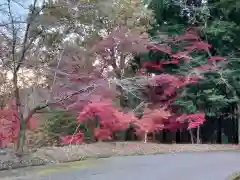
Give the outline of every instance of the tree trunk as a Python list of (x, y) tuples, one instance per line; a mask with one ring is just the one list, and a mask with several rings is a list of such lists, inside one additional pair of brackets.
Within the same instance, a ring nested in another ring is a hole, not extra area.
[(200, 144), (200, 125), (197, 129), (197, 144)]
[(18, 85), (18, 79), (17, 72), (14, 72), (13, 75), (13, 82), (15, 93), (16, 106), (18, 114), (18, 118), (20, 126), (20, 128), (18, 136), (17, 151), (17, 155), (21, 156), (23, 154), (23, 150), (25, 141), (25, 134), (26, 130), (27, 122), (24, 118), (23, 115), (23, 111), (20, 96)]
[(240, 104), (238, 104), (237, 107), (237, 121), (238, 125), (237, 128), (238, 140), (238, 144), (240, 144)]
[(95, 136), (94, 131), (96, 127), (96, 120), (94, 119), (90, 120), (86, 123), (87, 130), (89, 131), (90, 137), (89, 136), (90, 140), (89, 138), (90, 142), (94, 143), (92, 142), (95, 142)]
[(17, 155), (20, 156), (23, 154), (24, 150), (25, 141), (26, 135), (26, 122), (24, 121), (23, 120), (20, 124), (20, 130), (18, 136), (17, 152)]
[(191, 143), (194, 144), (194, 139), (193, 134), (191, 129), (189, 130), (191, 139)]
[(154, 131), (152, 135), (153, 136), (152, 140), (154, 141), (152, 142), (156, 142), (156, 133)]
[(148, 132), (146, 131), (144, 134), (144, 143), (147, 143), (148, 136)]
[(240, 144), (240, 118), (238, 116), (238, 144)]

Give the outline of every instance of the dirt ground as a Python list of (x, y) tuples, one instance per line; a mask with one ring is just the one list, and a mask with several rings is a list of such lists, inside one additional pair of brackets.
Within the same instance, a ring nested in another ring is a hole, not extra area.
[(77, 145), (68, 146), (60, 147), (44, 147), (39, 149), (34, 152), (25, 155), (20, 159), (16, 157), (12, 151), (8, 150), (6, 154), (0, 154), (0, 170), (5, 170), (7, 169), (41, 165), (53, 163), (60, 163), (87, 159), (94, 158), (104, 158), (114, 156), (146, 155), (166, 153), (185, 152), (198, 152), (221, 151), (240, 151), (240, 145), (224, 145), (196, 144), (158, 144), (154, 143), (132, 142), (112, 142), (110, 143), (100, 143)]

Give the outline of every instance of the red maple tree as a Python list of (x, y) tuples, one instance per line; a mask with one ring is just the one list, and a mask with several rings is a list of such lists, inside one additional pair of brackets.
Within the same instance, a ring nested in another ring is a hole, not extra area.
[[(91, 121), (95, 137), (99, 140), (111, 140), (113, 137), (113, 133), (125, 130), (129, 127), (130, 123), (133, 123), (136, 119), (137, 118), (129, 114), (121, 112), (121, 111), (116, 109), (112, 106), (111, 102), (94, 102), (96, 103), (91, 103), (86, 106), (85, 107), (79, 114), (77, 120), (78, 124), (90, 123)], [(69, 137), (66, 141), (66, 137), (62, 137), (62, 139), (64, 144), (74, 144), (74, 139)], [(79, 138), (79, 142), (81, 142), (83, 137), (84, 136), (76, 136)], [(99, 127), (95, 126), (99, 125)], [(82, 132), (77, 132), (80, 133)]]
[[(196, 128), (203, 124), (205, 120), (205, 115), (202, 111), (195, 114), (185, 115), (180, 114), (176, 112), (176, 107), (172, 105), (172, 102), (176, 100), (178, 96), (180, 96), (182, 91), (185, 87), (189, 85), (196, 84), (204, 78), (202, 75), (206, 72), (210, 71), (214, 71), (223, 66), (227, 58), (215, 56), (211, 56), (210, 51), (211, 46), (206, 42), (202, 41), (198, 35), (194, 30), (194, 28), (189, 28), (184, 35), (172, 39), (167, 43), (176, 45), (180, 48), (179, 52), (173, 52), (171, 46), (157, 45), (149, 45), (149, 49), (154, 52), (156, 52), (168, 55), (170, 60), (164, 60), (157, 63), (147, 62), (142, 65), (143, 70), (142, 71), (146, 72), (150, 70), (156, 70), (160, 72), (160, 75), (156, 75), (153, 77), (149, 78), (149, 83), (148, 90), (151, 101), (155, 104), (159, 104), (164, 105), (168, 107), (172, 113), (167, 124), (162, 127), (168, 130), (182, 128), (186, 121), (188, 125), (186, 129), (191, 129)], [(178, 75), (168, 74), (164, 73), (164, 67), (169, 64), (173, 64), (180, 67), (183, 63), (188, 63), (194, 59), (190, 55), (194, 52), (204, 52), (208, 54), (209, 58), (206, 62), (206, 64), (198, 67), (193, 68), (189, 70), (189, 75)], [(195, 74), (197, 75), (190, 75)]]
[[(141, 135), (146, 133), (159, 131), (165, 129), (174, 130), (185, 127), (185, 121), (188, 125), (188, 129), (199, 127), (205, 121), (205, 117), (204, 113), (200, 112), (196, 114), (187, 115), (183, 115), (175, 112), (175, 107), (171, 104), (180, 94), (180, 93), (186, 86), (197, 83), (203, 78), (201, 75), (191, 76), (172, 75), (164, 73), (164, 67), (169, 64), (174, 64), (179, 66), (183, 63), (187, 63), (192, 60), (191, 53), (195, 51), (201, 51), (209, 53), (209, 49), (211, 46), (207, 43), (202, 41), (196, 33), (191, 28), (184, 35), (171, 40), (171, 42), (185, 48), (179, 52), (173, 52), (171, 46), (148, 44), (148, 50), (167, 54), (171, 60), (155, 63), (149, 62), (142, 65), (142, 74), (147, 71), (143, 69), (152, 70), (157, 70), (163, 73), (149, 78), (148, 88), (148, 94), (152, 103), (152, 107), (145, 109), (142, 119), (138, 120), (134, 115), (122, 112), (114, 108), (109, 100), (111, 99), (113, 92), (108, 88), (106, 79), (102, 75), (100, 70), (94, 71), (92, 67), (91, 72), (83, 72), (82, 66), (76, 66), (79, 62), (71, 63), (65, 62), (62, 66), (59, 71), (58, 83), (53, 88), (54, 95), (50, 102), (43, 107), (56, 104), (68, 110), (73, 110), (79, 114), (77, 121), (80, 124), (90, 122), (94, 130), (94, 134), (98, 140), (109, 140), (113, 138), (113, 134), (120, 131), (128, 129), (131, 123), (135, 125), (137, 134)], [(2, 110), (1, 119), (4, 123), (3, 130), (1, 134), (1, 142), (10, 141), (16, 141), (17, 135), (20, 128), (15, 108)], [(197, 71), (199, 75), (203, 72), (215, 70), (223, 65), (226, 58), (216, 57), (209, 58), (205, 65), (190, 70)], [(83, 142), (83, 132), (77, 131), (74, 135), (61, 137), (60, 138), (63, 144), (78, 144)], [(93, 86), (90, 92), (86, 90), (83, 94), (78, 90)], [(11, 125), (8, 127), (9, 121)], [(97, 123), (99, 126), (95, 127)]]
[[(79, 115), (78, 119), (78, 123), (84, 123), (88, 121), (92, 121), (96, 117), (100, 126), (97, 128), (94, 127), (95, 136), (100, 140), (107, 140), (112, 139), (114, 132), (125, 130), (129, 127), (130, 124), (134, 124), (136, 128), (136, 133), (140, 136), (145, 135), (145, 141), (147, 133), (156, 132), (165, 129), (172, 131), (179, 129), (185, 128), (189, 129), (196, 128), (203, 124), (205, 120), (205, 114), (201, 112), (195, 114), (185, 115), (180, 114), (172, 104), (172, 103), (181, 93), (184, 88), (189, 85), (198, 83), (199, 81), (203, 79), (202, 73), (215, 70), (223, 65), (226, 58), (214, 56), (207, 60), (205, 65), (193, 68), (189, 71), (197, 71), (196, 75), (190, 75), (184, 76), (168, 74), (164, 73), (164, 67), (169, 64), (174, 64), (179, 66), (183, 63), (188, 63), (192, 60), (191, 53), (198, 51), (209, 53), (209, 48), (212, 46), (201, 40), (195, 31), (190, 27), (183, 36), (172, 38), (170, 43), (183, 47), (179, 52), (173, 52), (171, 46), (162, 45), (148, 44), (148, 50), (160, 53), (164, 53), (168, 55), (170, 60), (156, 63), (149, 62), (142, 64), (141, 75), (146, 74), (147, 70), (157, 70), (163, 73), (150, 78), (147, 89), (148, 95), (152, 103), (151, 108), (146, 108), (140, 121), (135, 117), (129, 114), (124, 113), (117, 110), (112, 107), (111, 103), (107, 102), (108, 103), (101, 102), (88, 104)], [(70, 139), (64, 143), (69, 144), (74, 142), (74, 138)], [(84, 138), (81, 134), (78, 138)]]
[[(102, 70), (97, 68), (90, 65), (88, 66), (86, 65), (86, 61), (79, 57), (79, 54), (69, 50), (66, 52), (62, 58), (62, 59), (57, 68), (53, 68), (55, 62), (49, 65), (50, 72), (48, 75), (48, 81), (50, 78), (50, 82), (46, 82), (51, 86), (48, 88), (40, 88), (40, 95), (42, 99), (41, 102), (38, 102), (35, 107), (34, 107), (24, 114), (22, 123), (19, 118), (18, 107), (14, 103), (8, 104), (8, 106), (0, 111), (1, 128), (0, 137), (0, 142), (4, 148), (8, 143), (17, 143), (17, 139), (19, 139), (20, 127), (21, 122), (25, 127), (25, 122), (30, 129), (36, 128), (36, 123), (35, 119), (33, 115), (39, 111), (47, 107), (51, 107), (53, 109), (57, 109), (61, 108), (76, 114), (82, 111), (86, 104), (94, 102), (99, 102), (103, 100), (110, 99), (113, 93), (112, 92), (108, 85), (108, 81), (104, 78), (100, 72)], [(80, 133), (78, 133), (73, 139), (74, 142), (79, 142), (77, 139)], [(16, 97), (15, 96), (11, 102), (15, 102)], [(61, 137), (66, 142), (68, 138)], [(21, 106), (25, 106), (24, 102), (21, 102)]]

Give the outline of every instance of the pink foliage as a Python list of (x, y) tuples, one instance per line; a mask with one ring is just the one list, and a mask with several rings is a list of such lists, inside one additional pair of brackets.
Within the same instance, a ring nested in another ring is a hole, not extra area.
[(94, 134), (96, 138), (97, 136), (97, 139), (101, 141), (106, 140), (111, 140), (112, 138), (112, 133), (109, 129), (105, 129), (95, 128)]
[[(100, 123), (100, 128), (95, 128), (94, 133), (97, 139), (100, 140), (108, 140), (112, 139), (112, 137), (113, 133), (128, 129), (130, 124), (131, 123), (135, 121), (137, 119), (129, 114), (128, 114), (121, 112), (116, 109), (115, 110), (110, 102), (98, 102), (96, 103), (91, 103), (86, 106), (85, 107), (79, 114), (77, 121), (79, 124), (83, 124), (93, 120), (93, 119), (97, 118), (99, 125)], [(69, 139), (68, 136), (67, 139)]]
[(149, 109), (145, 109), (144, 113), (143, 114), (143, 118), (142, 116), (141, 120), (136, 121), (135, 124), (137, 127), (137, 134), (140, 134), (146, 132), (157, 132), (162, 130), (163, 128), (164, 130), (164, 123), (170, 116), (170, 112), (162, 108), (158, 109), (154, 109), (154, 110)]
[[(189, 129), (196, 128), (203, 124), (205, 120), (205, 113), (199, 113), (187, 115), (179, 115), (172, 104), (182, 92), (185, 87), (190, 85), (199, 83), (203, 78), (201, 75), (195, 76), (192, 75), (180, 76), (163, 73), (149, 78), (149, 83), (147, 91), (149, 98), (152, 102), (152, 107), (145, 110), (141, 119), (139, 120), (131, 114), (119, 111), (112, 106), (111, 102), (106, 100), (111, 98), (106, 98), (109, 94), (104, 89), (107, 85), (102, 85), (102, 89), (98, 89), (99, 94), (95, 94), (90, 102), (86, 102), (85, 105), (75, 109), (79, 112), (77, 122), (80, 124), (97, 121), (100, 127), (94, 129), (94, 135), (99, 140), (108, 140), (112, 139), (114, 133), (128, 129), (131, 123), (136, 126), (136, 135), (141, 135), (144, 133), (157, 132), (165, 129), (173, 132), (177, 130), (186, 128)], [(129, 52), (135, 53), (144, 52), (148, 49), (150, 51), (163, 53), (169, 57), (168, 61), (163, 60), (157, 63), (147, 62), (142, 64), (142, 68), (138, 73), (138, 75), (146, 75), (146, 70), (152, 70), (164, 72), (165, 66), (172, 64), (180, 66), (183, 63), (187, 63), (193, 60), (191, 57), (191, 53), (197, 51), (209, 53), (211, 45), (206, 42), (202, 41), (193, 28), (189, 28), (186, 33), (182, 36), (175, 38), (171, 41), (183, 49), (181, 52), (173, 52), (170, 45), (160, 45), (150, 44), (146, 39), (142, 39), (131, 33), (125, 28), (119, 28), (112, 32), (109, 36), (94, 47), (97, 54), (100, 55), (103, 61), (101, 66), (105, 67), (109, 63), (114, 66), (114, 62), (111, 55), (114, 51)], [(206, 64), (189, 70), (199, 72), (204, 72), (216, 70), (226, 58), (214, 56), (207, 60)], [(68, 145), (70, 140), (74, 143), (78, 143), (82, 142), (82, 135), (80, 136), (74, 135), (74, 137), (62, 137), (63, 143)], [(92, 83), (92, 80), (83, 81), (83, 79), (81, 78), (76, 77), (73, 79), (75, 84)], [(102, 79), (99, 75), (96, 79)], [(218, 61), (217, 65), (212, 63)], [(75, 105), (80, 104), (78, 100)], [(108, 50), (112, 48), (112, 52)], [(164, 106), (168, 108), (163, 108)]]
[(211, 47), (211, 45), (210, 45), (206, 42), (198, 42), (194, 44), (194, 48), (198, 50), (208, 51)]
[[(5, 109), (0, 110), (0, 147), (6, 147), (9, 143), (13, 143), (15, 144), (17, 143), (20, 127), (20, 122), (19, 122), (17, 110), (15, 105), (14, 102), (9, 102), (7, 107), (3, 108)], [(36, 119), (33, 118), (28, 121), (27, 128), (33, 130), (36, 128)]]
[(1, 110), (0, 115), (1, 116), (0, 123), (0, 142), (2, 147), (6, 147), (8, 143), (16, 143), (17, 141), (18, 134), (19, 130), (19, 121), (16, 114), (13, 111), (4, 109), (5, 110)]
[(60, 138), (63, 145), (76, 144), (81, 144), (83, 141), (83, 133), (79, 132), (77, 132), (77, 133), (71, 136), (72, 135), (66, 136), (61, 136)]
[(172, 55), (172, 51), (171, 47), (167, 46), (161, 46), (163, 45), (160, 46), (150, 45), (149, 44), (148, 49), (154, 52), (156, 52), (160, 51), (170, 55), (171, 53)]
[[(184, 62), (188, 62), (192, 60), (190, 56), (191, 53), (195, 51), (202, 51), (208, 53), (209, 53), (209, 50), (212, 46), (206, 42), (202, 41), (201, 40), (197, 33), (192, 29), (194, 28), (189, 28), (184, 35), (178, 37), (172, 42), (179, 45), (179, 47), (184, 47), (185, 49), (186, 50), (174, 53), (172, 52), (171, 47), (167, 46), (159, 45), (148, 45), (148, 49), (154, 52), (158, 52), (169, 55), (171, 60), (169, 61), (161, 61), (160, 63), (156, 64), (155, 64), (151, 62), (145, 62), (142, 66), (142, 68), (145, 68), (153, 70), (158, 70), (162, 72), (164, 71), (164, 65), (173, 64), (181, 66), (180, 65), (181, 59), (185, 60), (184, 61)], [(209, 64), (204, 65), (194, 69), (196, 69), (206, 71), (217, 70), (215, 69), (219, 67), (208, 65), (214, 62), (218, 62), (218, 64), (224, 60), (226, 60), (227, 59), (223, 57), (213, 56), (208, 61)]]
[[(57, 105), (69, 110), (71, 110), (78, 114), (77, 123), (82, 124), (95, 120), (96, 119), (100, 127), (94, 129), (94, 135), (99, 140), (108, 140), (112, 139), (114, 133), (128, 129), (131, 124), (136, 125), (136, 133), (140, 135), (146, 132), (156, 132), (165, 129), (172, 131), (179, 129), (185, 128), (186, 121), (188, 125), (187, 129), (197, 128), (205, 122), (205, 114), (199, 113), (188, 115), (182, 115), (178, 116), (174, 113), (172, 103), (178, 96), (182, 89), (186, 86), (197, 83), (203, 78), (200, 76), (181, 76), (166, 74), (157, 75), (149, 79), (150, 98), (155, 106), (144, 111), (143, 117), (139, 120), (133, 115), (129, 113), (125, 113), (118, 110), (113, 107), (110, 101), (114, 94), (108, 87), (108, 83), (103, 76), (103, 67), (110, 62), (108, 49), (117, 45), (117, 50), (134, 53), (145, 52), (147, 49), (151, 51), (167, 54), (171, 59), (167, 61), (162, 61), (157, 64), (149, 62), (143, 64), (140, 74), (144, 75), (144, 69), (157, 70), (163, 73), (165, 65), (174, 64), (180, 66), (182, 62), (186, 63), (192, 60), (190, 54), (195, 51), (204, 51), (208, 52), (211, 45), (200, 40), (199, 36), (190, 28), (186, 34), (175, 39), (178, 44), (185, 48), (183, 51), (174, 53), (170, 46), (149, 44), (147, 40), (131, 33), (125, 27), (112, 32), (110, 36), (102, 41), (95, 47), (96, 53), (101, 54), (102, 59), (105, 59), (100, 69), (92, 66), (84, 67), (86, 62), (79, 58), (74, 58), (64, 57), (59, 66), (58, 70), (54, 70), (57, 74), (56, 83), (53, 87), (53, 100), (60, 99), (92, 85), (94, 87), (89, 91), (84, 91), (62, 101)], [(19, 121), (15, 105), (1, 110), (0, 115), (0, 136), (1, 146), (5, 146), (9, 142), (16, 142), (19, 131)], [(207, 72), (206, 71), (216, 70), (218, 66), (212, 64), (217, 61), (219, 66), (226, 58), (214, 56), (208, 59), (208, 64), (198, 67), (192, 70)], [(62, 144), (79, 144), (83, 142), (83, 133), (80, 131), (73, 135), (60, 137)], [(28, 128), (36, 128), (36, 121), (33, 119), (28, 122)], [(159, 108), (158, 104), (167, 106), (167, 109)]]
[[(144, 63), (142, 67), (149, 70), (159, 70), (160, 72), (164, 72), (164, 65), (175, 64), (181, 66), (181, 59), (184, 59), (183, 63), (187, 63), (193, 59), (189, 55), (194, 51), (202, 51), (208, 53), (211, 46), (206, 42), (201, 41), (198, 35), (193, 28), (189, 28), (186, 33), (182, 36), (176, 38), (172, 41), (185, 49), (187, 49), (179, 52), (173, 53), (169, 47), (169, 46), (164, 47), (163, 48), (161, 44), (159, 47), (155, 45), (149, 48), (152, 51), (161, 53), (169, 55), (172, 60), (168, 61), (161, 61), (156, 64), (149, 62)], [(181, 93), (183, 88), (189, 85), (196, 84), (204, 78), (201, 76), (182, 76), (172, 75), (163, 73), (153, 77), (149, 79), (149, 86), (151, 99), (153, 103), (162, 104), (168, 105), (169, 109), (174, 108), (171, 104)], [(169, 117), (167, 125), (165, 122), (161, 129), (175, 130), (184, 127), (185, 122), (189, 123), (187, 129), (197, 128), (204, 123), (205, 119), (204, 113), (195, 113), (197, 114), (175, 116), (175, 115)], [(223, 57), (214, 56), (206, 61), (206, 64), (192, 69), (192, 71), (202, 72), (213, 71), (224, 65), (223, 60), (227, 59)], [(143, 119), (142, 125), (150, 130), (151, 125), (151, 121), (148, 123), (145, 122), (145, 119)]]
[(223, 60), (227, 60), (227, 58), (215, 56), (211, 57), (208, 61), (209, 64), (210, 62), (210, 64), (214, 62), (222, 61)]
[(193, 129), (198, 127), (204, 123), (205, 119), (205, 114), (203, 113), (198, 113), (196, 114), (186, 115), (182, 115), (176, 119), (177, 121), (182, 123), (184, 122), (188, 122), (188, 129)]
[[(153, 92), (152, 97), (158, 98), (158, 99), (163, 101), (172, 99), (173, 98), (177, 96), (176, 92), (177, 94), (178, 89), (180, 89), (188, 85), (197, 83), (203, 78), (200, 76), (192, 76), (182, 77), (174, 75), (166, 74), (159, 74), (161, 75), (157, 75), (149, 79), (149, 84)], [(157, 97), (156, 95), (157, 93)]]

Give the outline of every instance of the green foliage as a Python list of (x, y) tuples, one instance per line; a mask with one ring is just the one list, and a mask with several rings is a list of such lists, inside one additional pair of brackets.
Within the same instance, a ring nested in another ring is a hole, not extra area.
[[(75, 117), (72, 113), (61, 111), (55, 111), (57, 112), (53, 112), (47, 120), (44, 126), (44, 134), (46, 138), (50, 141), (59, 143), (59, 138), (60, 136), (73, 135), (75, 131), (77, 126), (78, 126), (76, 122), (76, 115)], [(84, 126), (81, 126), (80, 129), (84, 129)]]
[(189, 101), (178, 99), (180, 100), (176, 100), (173, 104), (175, 105), (179, 105), (182, 109), (182, 112), (188, 114), (193, 114), (197, 112), (197, 107), (195, 106), (193, 101), (187, 100)]
[[(224, 56), (228, 58), (228, 63), (219, 70), (215, 72), (204, 73), (204, 75), (198, 72), (192, 72), (189, 74), (189, 69), (204, 65), (210, 57), (209, 54), (196, 53), (192, 53), (193, 60), (189, 63), (182, 64), (180, 69), (177, 65), (166, 66), (164, 70), (165, 73), (183, 75), (202, 75), (204, 78), (199, 84), (187, 86), (180, 97), (174, 104), (181, 106), (184, 113), (194, 113), (198, 109), (204, 111), (209, 116), (220, 116), (220, 115), (229, 112), (224, 112), (224, 109), (236, 103), (239, 103), (240, 88), (239, 84), (240, 80), (240, 59), (236, 58), (239, 54), (239, 50), (240, 40), (238, 35), (240, 32), (240, 22), (239, 18), (240, 12), (240, 4), (238, 0), (208, 0), (207, 4), (202, 1), (198, 3), (200, 1), (188, 1), (184, 5), (181, 1), (167, 0), (152, 0), (149, 6), (155, 14), (156, 22), (149, 31), (151, 40), (156, 43), (161, 45), (164, 41), (163, 34), (170, 36), (179, 35), (188, 27), (193, 25), (198, 28), (202, 38), (214, 47), (210, 50), (210, 54), (214, 56)], [(137, 63), (167, 61), (168, 57), (158, 53), (147, 53), (149, 54), (144, 54), (139, 57)], [(150, 73), (161, 74), (162, 72), (157, 71)], [(190, 2), (193, 4), (187, 4)]]

